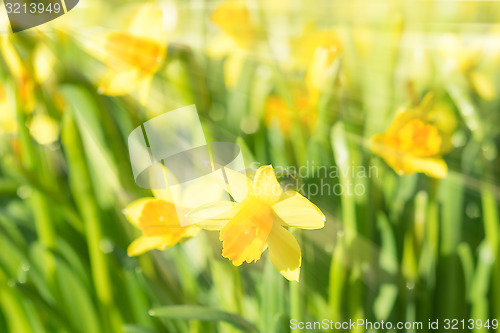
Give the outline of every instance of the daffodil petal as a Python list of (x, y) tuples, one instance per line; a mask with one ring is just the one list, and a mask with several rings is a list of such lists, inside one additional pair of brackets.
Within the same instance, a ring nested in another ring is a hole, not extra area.
[(215, 173), (217, 179), (220, 186), (226, 190), (237, 202), (242, 202), (246, 198), (249, 193), (249, 189), (251, 189), (251, 181), (245, 174), (225, 167), (219, 171)]
[(177, 242), (172, 242), (169, 237), (148, 237), (142, 236), (131, 243), (128, 248), (127, 251), (128, 256), (136, 256), (144, 253), (151, 250), (156, 249), (165, 249), (174, 245)]
[(413, 109), (402, 109), (404, 110), (399, 110), (395, 116), (393, 121), (389, 126), (385, 134), (390, 135), (394, 135), (406, 124), (411, 120), (417, 118), (417, 111)]
[(475, 90), (478, 94), (480, 96), (484, 99), (490, 101), (494, 101), (497, 97), (496, 88), (490, 77), (483, 73), (478, 71), (473, 71), (475, 72), (470, 73), (470, 80)]
[(246, 3), (238, 1), (233, 1), (225, 1), (219, 5), (217, 9), (213, 13), (211, 17), (212, 22), (228, 35), (231, 36), (240, 47), (248, 49), (253, 45), (257, 32), (252, 23), (250, 15)]
[(148, 197), (144, 198), (141, 198), (136, 200), (132, 202), (128, 205), (126, 207), (123, 211), (123, 213), (129, 222), (136, 226), (138, 226), (139, 222), (139, 219), (142, 213), (144, 206), (149, 202), (154, 200), (154, 198)]
[(269, 204), (273, 204), (278, 201), (281, 196), (283, 192), (279, 183), (276, 178), (274, 171), (271, 165), (267, 165), (259, 168), (256, 173), (253, 183), (253, 193), (262, 200)]
[(276, 214), (285, 222), (286, 226), (292, 227), (296, 227), (304, 229), (319, 229), (324, 227), (325, 216), (317, 207), (306, 198), (299, 193), (290, 191), (286, 193), (290, 197), (273, 205), (273, 208)]
[(131, 92), (136, 88), (138, 81), (139, 72), (135, 69), (130, 71), (118, 72), (110, 71), (101, 78), (99, 85), (98, 91), (103, 94), (113, 96), (123, 95), (127, 94)]
[(291, 281), (298, 281), (300, 273), (301, 259), (301, 251), (298, 242), (292, 234), (277, 223), (275, 223), (268, 238), (269, 256), (272, 263), (285, 278)]
[(179, 202), (181, 198), (180, 193), (180, 186), (178, 185), (178, 181), (176, 177), (166, 168), (162, 165), (163, 175), (163, 181), (159, 180), (156, 180), (155, 183), (160, 184), (164, 184), (168, 187), (164, 189), (152, 189), (153, 194), (156, 199), (160, 199), (165, 201), (174, 202)]
[(208, 230), (221, 230), (227, 223), (238, 211), (237, 206), (235, 203), (227, 201), (220, 201), (207, 204), (196, 208), (190, 211), (186, 216), (188, 220), (195, 224), (199, 227)]
[(444, 178), (447, 176), (448, 170), (447, 164), (445, 162), (442, 158), (412, 158), (405, 159), (402, 170), (404, 174), (409, 174), (417, 172), (423, 173), (430, 177), (437, 178)]
[(163, 14), (161, 9), (152, 5), (144, 5), (139, 8), (136, 14), (133, 18), (129, 26), (129, 32), (134, 35), (141, 37), (149, 38), (153, 38), (158, 41), (162, 40), (163, 33), (162, 32), (163, 18)]
[(385, 161), (394, 171), (400, 175), (407, 175), (415, 173), (423, 173), (430, 177), (437, 178), (443, 178), (447, 176), (448, 168), (444, 160), (440, 157), (435, 156), (431, 157), (418, 157), (408, 153), (401, 152), (391, 146), (389, 142), (390, 138), (385, 134), (378, 134), (371, 139), (371, 148), (374, 153), (382, 157)]
[(210, 177), (206, 177), (202, 179), (197, 179), (186, 186), (182, 192), (183, 194), (180, 203), (181, 206), (191, 208), (200, 206), (208, 203), (222, 200), (226, 199), (229, 200), (229, 196), (227, 194), (219, 184), (215, 178)]
[(219, 237), (223, 244), (222, 256), (231, 260), (235, 266), (239, 266), (244, 262), (250, 262), (259, 260), (265, 247), (269, 235), (274, 225), (274, 214), (271, 207), (256, 197), (248, 197), (244, 202), (237, 205), (238, 212), (224, 227), (220, 232)]
[(183, 238), (187, 239), (195, 236), (202, 230), (200, 227), (194, 225), (190, 225), (186, 230), (183, 235)]
[(240, 50), (236, 50), (230, 54), (227, 58), (224, 63), (224, 74), (226, 86), (231, 89), (235, 87), (239, 81), (242, 73), (246, 58), (247, 58), (246, 53)]

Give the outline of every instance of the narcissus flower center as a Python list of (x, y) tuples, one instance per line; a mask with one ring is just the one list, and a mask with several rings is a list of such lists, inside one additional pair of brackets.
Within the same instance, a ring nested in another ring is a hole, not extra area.
[(149, 237), (162, 236), (179, 236), (183, 234), (187, 227), (182, 227), (181, 228), (176, 209), (173, 203), (160, 200), (155, 200), (147, 203), (144, 207), (141, 215), (139, 219), (139, 227), (145, 236)]
[(274, 212), (270, 206), (258, 198), (253, 196), (249, 196), (240, 204), (242, 207), (239, 211), (224, 227), (220, 233), (220, 239), (223, 243), (223, 249), (222, 253), (223, 257), (232, 260), (234, 265), (239, 266), (245, 261), (249, 263), (260, 259), (262, 253), (274, 222)]
[(116, 68), (120, 70), (125, 70), (133, 68), (137, 68), (146, 73), (152, 73), (156, 70), (161, 54), (161, 46), (155, 41), (151, 39), (139, 37), (126, 33), (113, 33), (108, 36), (105, 45), (105, 49), (109, 56), (106, 63), (112, 68)]
[(423, 157), (432, 156), (438, 154), (440, 151), (442, 140), (436, 127), (432, 125), (424, 123), (421, 119), (414, 119), (406, 124), (398, 131), (396, 139), (400, 150), (411, 154), (415, 156), (419, 156)]

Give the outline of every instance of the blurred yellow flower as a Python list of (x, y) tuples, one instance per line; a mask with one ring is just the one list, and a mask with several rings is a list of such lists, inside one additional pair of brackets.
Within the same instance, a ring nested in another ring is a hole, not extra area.
[[(446, 62), (447, 67), (461, 71), (466, 78), (470, 86), (479, 96), (485, 100), (492, 101), (497, 98), (497, 89), (494, 83), (493, 75), (481, 67), (481, 61), (487, 53), (485, 50), (488, 46), (482, 45), (480, 39), (466, 45), (459, 35), (447, 34), (441, 37), (439, 51)], [(489, 43), (487, 41), (482, 43)]]
[(15, 103), (10, 96), (7, 91), (8, 87), (5, 86), (0, 82), (0, 135), (5, 134), (13, 134), (17, 133), (17, 128), (18, 130), (17, 124)]
[(56, 61), (56, 57), (54, 54), (45, 43), (39, 43), (33, 53), (33, 65), (34, 77), (37, 83), (44, 83), (50, 78), (54, 75), (54, 66)]
[(232, 38), (239, 47), (243, 49), (249, 49), (253, 44), (257, 35), (257, 30), (253, 24), (247, 7), (245, 1), (229, 0), (222, 3), (213, 13), (211, 17), (212, 22), (225, 33)]
[(400, 175), (405, 175), (420, 172), (434, 178), (445, 178), (448, 169), (442, 155), (451, 149), (451, 136), (456, 126), (456, 121), (450, 109), (445, 106), (432, 106), (432, 95), (428, 94), (419, 105), (413, 108), (404, 110), (397, 115), (385, 133), (375, 135), (371, 141), (371, 146), (374, 153), (382, 157), (387, 163), (392, 168)]
[(299, 66), (306, 68), (306, 84), (311, 94), (318, 94), (324, 90), (328, 82), (331, 73), (332, 65), (342, 52), (342, 48), (341, 43), (337, 35), (334, 31), (329, 29), (325, 30), (317, 30), (314, 25), (308, 25), (301, 37), (293, 43), (294, 47), (294, 54), (297, 59)]
[[(324, 226), (325, 216), (318, 208), (302, 195), (293, 191), (283, 192), (277, 180), (272, 166), (261, 166), (256, 172), (253, 182), (248, 178), (240, 173), (225, 168), (229, 182), (228, 192), (239, 203), (219, 202), (202, 206), (188, 213), (188, 218), (201, 220), (197, 225), (208, 230), (220, 230), (219, 238), (223, 244), (222, 255), (232, 261), (234, 265), (239, 266), (244, 262), (258, 261), (268, 245), (270, 259), (273, 264), (286, 279), (293, 281), (298, 281), (300, 273), (301, 259), (301, 252), (298, 242), (294, 237), (285, 227), (295, 227), (305, 229), (318, 229)], [(222, 212), (215, 218), (206, 218), (208, 212), (212, 216), (217, 211)]]
[(166, 54), (166, 46), (163, 40), (162, 31), (162, 10), (151, 5), (144, 5), (136, 13), (126, 31), (109, 33), (105, 39), (102, 52), (104, 53), (104, 62), (109, 71), (100, 80), (98, 89), (100, 93), (108, 95), (122, 95), (130, 93), (136, 89), (139, 89), (139, 99), (141, 104), (145, 104), (147, 100), (153, 76), (159, 68), (162, 61)]
[(12, 42), (11, 38), (7, 35), (2, 35), (0, 38), (0, 52), (7, 67), (15, 81), (19, 98), (22, 103), (23, 110), (27, 112), (31, 112), (35, 105), (34, 84), (33, 79), (29, 74), (23, 60)]
[[(190, 221), (184, 218), (187, 212), (194, 208), (207, 203), (207, 197), (211, 200), (216, 200), (222, 196), (225, 192), (215, 179), (209, 178), (189, 183), (187, 186), (179, 186), (174, 175), (168, 169), (164, 168), (164, 181), (167, 182), (167, 178), (173, 181), (178, 185), (168, 186), (167, 184), (167, 189), (152, 189), (153, 197), (149, 197), (141, 198), (132, 202), (125, 208), (123, 212), (130, 223), (142, 231), (142, 236), (132, 242), (128, 248), (128, 256), (135, 256), (153, 249), (163, 250), (194, 236), (198, 234), (201, 229)], [(179, 217), (183, 219), (182, 224)]]
[(342, 50), (342, 47), (339, 39), (336, 33), (332, 30), (318, 30), (312, 24), (306, 27), (304, 32), (300, 38), (294, 42), (294, 54), (299, 62), (306, 65), (310, 64), (314, 57), (315, 53), (319, 50), (323, 50), (327, 52), (328, 57), (327, 59), (329, 63), (333, 62), (340, 54)]
[(131, 223), (142, 231), (142, 236), (137, 239), (130, 244), (127, 251), (129, 256), (136, 256), (153, 249), (164, 250), (188, 238), (195, 236), (200, 230), (196, 225), (181, 226), (178, 216), (178, 212), (168, 191), (162, 190), (153, 190), (154, 197), (141, 198), (131, 203), (123, 210), (126, 217)]
[(40, 144), (44, 145), (48, 145), (55, 142), (59, 136), (59, 126), (56, 120), (55, 120), (49, 116), (42, 114), (36, 114), (31, 120), (29, 124), (29, 129), (30, 133), (35, 140)]
[(248, 52), (255, 47), (258, 34), (258, 29), (252, 22), (248, 9), (244, 1), (229, 0), (220, 4), (218, 8), (211, 14), (211, 21), (224, 33), (211, 39), (207, 46), (206, 52), (211, 57), (217, 59), (227, 57), (224, 63), (224, 76), (227, 87), (233, 88), (239, 80)]
[(292, 127), (295, 121), (305, 126), (312, 132), (316, 124), (317, 118), (316, 105), (312, 103), (310, 96), (309, 96), (303, 92), (298, 92), (293, 95), (294, 99), (294, 103), (293, 108), (290, 108), (283, 97), (273, 94), (268, 97), (265, 102), (265, 123), (268, 128), (277, 120), (283, 134), (288, 135), (291, 133)]

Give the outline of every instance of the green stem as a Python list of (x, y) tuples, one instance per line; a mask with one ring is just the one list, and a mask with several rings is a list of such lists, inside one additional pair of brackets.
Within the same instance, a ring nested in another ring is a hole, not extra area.
[(484, 225), (486, 241), (488, 242), (494, 260), (492, 270), (492, 286), (491, 297), (494, 317), (498, 318), (500, 314), (500, 266), (497, 259), (500, 257), (500, 250), (498, 242), (500, 229), (499, 228), (500, 221), (496, 202), (491, 188), (489, 184), (485, 182), (481, 191), (482, 203), (484, 215)]
[[(33, 193), (29, 199), (33, 211), (36, 228), (39, 238), (46, 250), (54, 250), (56, 243), (56, 232), (50, 215), (48, 203), (42, 193), (34, 188)], [(17, 107), (17, 118), (19, 129), (19, 135), (23, 153), (22, 160), (23, 165), (26, 169), (31, 170), (35, 173), (39, 174), (39, 177), (43, 178), (45, 174), (43, 168), (34, 170), (41, 165), (39, 153), (34, 145), (26, 125), (27, 120), (20, 100), (18, 96)], [(55, 263), (53, 255), (49, 252), (45, 252), (43, 256), (44, 264), (44, 272), (48, 282), (49, 286), (54, 287)]]
[(115, 329), (121, 329), (121, 321), (116, 307), (113, 303), (113, 297), (111, 281), (107, 264), (107, 258), (100, 248), (100, 244), (102, 239), (102, 233), (98, 209), (93, 191), (91, 177), (84, 157), (81, 153), (84, 151), (79, 133), (74, 120), (69, 112), (65, 112), (63, 119), (62, 128), (63, 128), (62, 137), (63, 144), (69, 167), (69, 180), (72, 190), (75, 195), (75, 200), (79, 211), (85, 224), (85, 230), (88, 246), (92, 275), (93, 281), (96, 289), (96, 293), (102, 309), (102, 319), (106, 326)]

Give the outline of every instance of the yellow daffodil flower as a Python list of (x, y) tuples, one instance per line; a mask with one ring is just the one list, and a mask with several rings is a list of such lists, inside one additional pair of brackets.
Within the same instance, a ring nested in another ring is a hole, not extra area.
[[(196, 207), (206, 203), (207, 198), (214, 198), (219, 201), (225, 191), (214, 179), (207, 178), (207, 179), (195, 181), (182, 189), (178, 186), (169, 186), (168, 189), (160, 189), (152, 190), (153, 197), (149, 197), (141, 198), (132, 202), (125, 208), (123, 212), (128, 220), (130, 222), (142, 232), (142, 236), (131, 243), (127, 251), (129, 256), (136, 256), (153, 249), (164, 250), (172, 246), (198, 234), (201, 229), (193, 224), (186, 224), (190, 221), (183, 220), (183, 224), (179, 219), (180, 216), (184, 217), (186, 213)], [(165, 182), (169, 173), (169, 179), (176, 179), (167, 169), (164, 169), (165, 177)]]
[(258, 30), (252, 22), (251, 17), (245, 2), (233, 0), (229, 0), (222, 3), (211, 15), (211, 21), (224, 33), (213, 38), (209, 43), (206, 50), (208, 55), (215, 59), (220, 59), (226, 57), (223, 68), (225, 83), (229, 88), (233, 88), (236, 84), (241, 75), (247, 54), (255, 45), (258, 34)]
[[(197, 225), (208, 230), (220, 230), (219, 238), (223, 244), (222, 256), (230, 259), (234, 265), (239, 266), (244, 262), (250, 262), (259, 260), (264, 250), (269, 246), (269, 256), (272, 263), (284, 277), (291, 281), (298, 281), (300, 273), (301, 261), (301, 251), (298, 243), (294, 236), (284, 227), (295, 227), (305, 229), (318, 229), (324, 226), (325, 216), (318, 208), (302, 195), (293, 191), (284, 192), (277, 180), (272, 166), (261, 166), (256, 172), (253, 182), (240, 173), (225, 168), (226, 177), (229, 181), (228, 191), (238, 203), (218, 202), (202, 206), (188, 213), (189, 218), (200, 221)], [(207, 213), (212, 217), (217, 210), (221, 213), (215, 218), (206, 219)]]
[(336, 33), (332, 30), (318, 30), (312, 25), (308, 25), (301, 37), (293, 43), (294, 47), (294, 54), (297, 59), (299, 66), (306, 68), (306, 83), (311, 95), (318, 94), (324, 90), (329, 78), (330, 71), (334, 60), (338, 58), (342, 51), (342, 47), (339, 39)]
[(222, 3), (213, 13), (211, 17), (212, 22), (235, 41), (236, 44), (243, 49), (249, 49), (253, 44), (257, 35), (256, 30), (251, 20), (250, 14), (246, 6), (245, 2), (233, 0), (229, 0)]
[(383, 158), (391, 168), (401, 175), (405, 175), (420, 172), (434, 178), (444, 178), (447, 174), (447, 166), (441, 155), (451, 149), (451, 135), (455, 129), (456, 122), (451, 110), (445, 106), (431, 106), (432, 95), (427, 95), (419, 106), (404, 110), (397, 115), (385, 133), (379, 134), (373, 137), (371, 144), (373, 152)]
[(153, 249), (164, 250), (184, 240), (194, 236), (201, 230), (196, 225), (181, 226), (178, 216), (178, 212), (171, 196), (167, 190), (153, 190), (153, 197), (141, 198), (131, 203), (124, 209), (124, 213), (129, 222), (141, 230), (142, 236), (137, 239), (130, 244), (127, 251), (129, 256), (136, 256)]
[(25, 65), (25, 61), (21, 57), (16, 48), (11, 37), (7, 35), (0, 36), (0, 53), (7, 67), (15, 81), (20, 100), (22, 103), (23, 108), (27, 113), (32, 112), (35, 105), (34, 85), (34, 81), (32, 77), (29, 73)]
[(322, 49), (328, 51), (329, 61), (332, 62), (341, 53), (342, 49), (339, 38), (333, 30), (319, 30), (314, 27), (314, 25), (308, 25), (305, 29), (303, 34), (294, 43), (294, 53), (297, 59), (301, 64), (306, 65), (310, 64), (314, 57), (314, 55), (318, 49)]
[(102, 42), (88, 47), (89, 51), (97, 57), (102, 59), (108, 70), (106, 74), (102, 77), (98, 85), (98, 89), (100, 93), (114, 96), (127, 94), (139, 89), (139, 99), (142, 104), (146, 104), (153, 76), (159, 69), (162, 61), (166, 55), (166, 45), (163, 40), (162, 19), (162, 10), (152, 5), (145, 5), (140, 8), (132, 19), (126, 31), (107, 33)]
[(459, 36), (451, 34), (446, 34), (441, 38), (440, 45), (438, 50), (445, 62), (444, 68), (455, 69), (462, 72), (471, 88), (484, 100), (492, 101), (497, 98), (497, 90), (494, 83), (493, 74), (481, 66), (481, 61), (487, 54), (485, 47), (480, 41), (476, 41), (470, 45), (466, 45), (464, 41)]
[(298, 92), (293, 95), (294, 99), (294, 103), (293, 108), (290, 108), (282, 97), (277, 95), (271, 95), (266, 99), (264, 111), (265, 111), (265, 122), (268, 127), (275, 121), (278, 121), (283, 134), (290, 135), (294, 121), (296, 121), (306, 127), (312, 132), (316, 124), (317, 116), (315, 105), (311, 104), (311, 100), (308, 95), (302, 92)]

